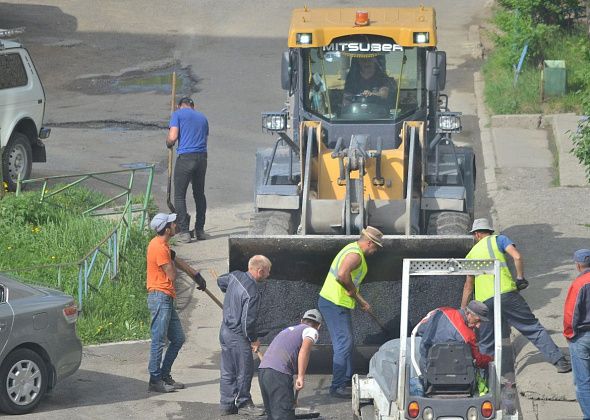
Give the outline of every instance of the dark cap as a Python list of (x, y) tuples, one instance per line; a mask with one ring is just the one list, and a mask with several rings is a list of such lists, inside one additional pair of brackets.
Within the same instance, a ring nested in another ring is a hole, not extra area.
[(316, 309), (313, 309), (306, 311), (304, 315), (303, 314), (303, 319), (306, 319), (322, 324), (323, 320), (321, 313)]
[(488, 314), (488, 307), (483, 303), (475, 300), (471, 300), (467, 306), (467, 311), (478, 317), (480, 320), (485, 322), (490, 320), (487, 318)]
[(575, 251), (573, 259), (575, 263), (590, 264), (590, 249), (580, 249), (576, 251)]
[(194, 107), (194, 101), (189, 97), (184, 97), (180, 99), (178, 103), (178, 106), (180, 106), (183, 104), (190, 105), (188, 106)]

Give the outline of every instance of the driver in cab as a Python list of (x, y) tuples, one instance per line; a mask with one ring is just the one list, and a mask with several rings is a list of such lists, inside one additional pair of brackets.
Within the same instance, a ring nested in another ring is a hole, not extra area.
[(345, 81), (343, 105), (347, 105), (355, 101), (355, 97), (367, 98), (368, 101), (375, 102), (382, 104), (386, 103), (395, 90), (394, 81), (386, 75), (385, 68), (379, 61), (377, 57), (364, 57), (360, 58), (353, 58), (351, 62), (351, 66)]

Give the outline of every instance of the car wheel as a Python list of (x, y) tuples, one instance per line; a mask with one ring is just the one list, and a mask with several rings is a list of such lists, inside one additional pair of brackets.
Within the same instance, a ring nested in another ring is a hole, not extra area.
[(35, 352), (29, 349), (22, 348), (14, 351), (7, 356), (0, 367), (0, 409), (8, 414), (23, 414), (32, 411), (40, 402), (47, 389), (48, 376), (46, 362)]
[(3, 167), (3, 176), (4, 180), (8, 185), (9, 191), (15, 191), (18, 178), (20, 174), (21, 179), (26, 179), (30, 177), (32, 166), (32, 152), (30, 143), (27, 137), (23, 134), (19, 132), (14, 132), (11, 136), (7, 146), (5, 147), (2, 161)]

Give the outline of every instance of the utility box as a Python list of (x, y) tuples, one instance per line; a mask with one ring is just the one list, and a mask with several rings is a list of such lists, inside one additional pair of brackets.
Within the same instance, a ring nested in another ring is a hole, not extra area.
[(566, 69), (564, 60), (545, 60), (543, 67), (543, 97), (562, 96), (566, 94)]

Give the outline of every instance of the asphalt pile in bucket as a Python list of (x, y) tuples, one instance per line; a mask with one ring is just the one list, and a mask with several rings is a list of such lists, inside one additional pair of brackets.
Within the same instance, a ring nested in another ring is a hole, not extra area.
[[(263, 344), (268, 344), (277, 333), (288, 326), (297, 324), (306, 310), (317, 307), (320, 285), (299, 281), (288, 281), (271, 279), (260, 285), (262, 295), (258, 328)], [(354, 309), (352, 319), (355, 345), (378, 346), (391, 339), (399, 337), (400, 325), (401, 281), (368, 282), (361, 284), (361, 293), (372, 307), (375, 315), (384, 325), (387, 331), (383, 331), (380, 327), (370, 316), (359, 309)], [(411, 284), (409, 307), (409, 332), (430, 310), (443, 306), (459, 307), (465, 278), (461, 276), (413, 277)], [(330, 337), (325, 325), (320, 334), (319, 344), (331, 344)]]

